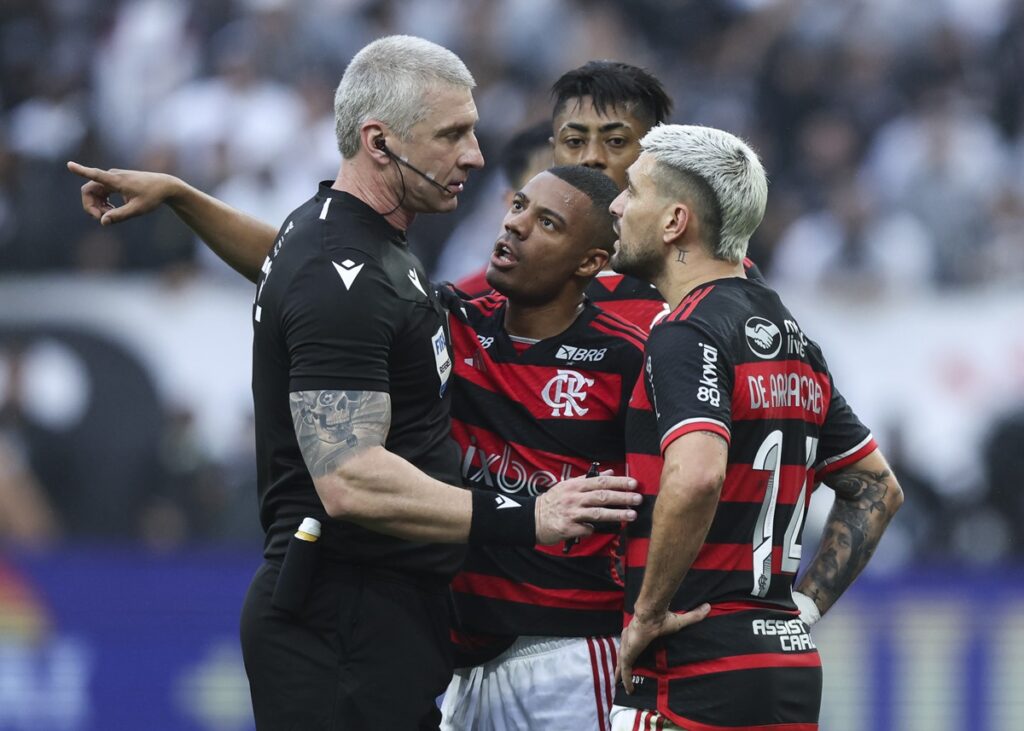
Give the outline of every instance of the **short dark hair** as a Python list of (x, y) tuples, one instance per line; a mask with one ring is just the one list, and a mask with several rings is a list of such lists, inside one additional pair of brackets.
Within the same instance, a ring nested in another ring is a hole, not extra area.
[(551, 94), (555, 102), (553, 117), (558, 116), (570, 100), (590, 96), (596, 111), (603, 114), (607, 108), (618, 106), (626, 108), (650, 127), (666, 121), (672, 109), (672, 101), (659, 80), (643, 68), (620, 62), (605, 60), (593, 60), (564, 74), (552, 85)]
[(613, 228), (614, 219), (609, 209), (612, 202), (620, 193), (618, 186), (607, 176), (595, 169), (580, 165), (568, 165), (549, 168), (547, 172), (561, 179), (586, 195), (591, 200), (592, 210), (589, 218), (593, 245), (613, 253), (616, 235)]
[(526, 182), (521, 179), (526, 172), (532, 155), (536, 152), (550, 146), (551, 126), (549, 122), (539, 122), (519, 132), (506, 142), (499, 153), (500, 167), (509, 186), (514, 189), (520, 188)]

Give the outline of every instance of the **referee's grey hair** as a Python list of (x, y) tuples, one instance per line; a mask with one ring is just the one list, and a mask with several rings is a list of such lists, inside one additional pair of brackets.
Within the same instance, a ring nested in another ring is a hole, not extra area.
[(736, 263), (744, 259), (750, 237), (763, 219), (767, 198), (767, 177), (757, 154), (741, 139), (727, 132), (709, 127), (686, 125), (660, 125), (651, 129), (641, 140), (642, 150), (656, 159), (653, 176), (662, 194), (686, 195), (699, 207), (707, 243), (716, 258)]
[(475, 80), (461, 59), (451, 51), (437, 44), (414, 36), (395, 35), (381, 38), (367, 45), (357, 53), (349, 64), (337, 88), (334, 103), (336, 136), (340, 152), (345, 159), (355, 156), (360, 147), (360, 126), (369, 119), (376, 119), (384, 123), (402, 139), (406, 139), (411, 128), (428, 113), (423, 100), (424, 93), (438, 83), (471, 89), (475, 87)]

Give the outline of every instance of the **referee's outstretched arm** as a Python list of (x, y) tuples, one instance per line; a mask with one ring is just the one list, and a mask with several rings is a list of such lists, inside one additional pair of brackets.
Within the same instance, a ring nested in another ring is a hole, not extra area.
[[(595, 522), (628, 522), (636, 519), (635, 506), (642, 502), (634, 479), (603, 474), (596, 478), (576, 477), (556, 484), (538, 498), (500, 496), (492, 492), (462, 489), (434, 479), (384, 447), (391, 420), (391, 399), (388, 393), (373, 391), (303, 391), (290, 393), (290, 406), (299, 446), (327, 515), (408, 540), (438, 543), (470, 543), (516, 545), (550, 544), (591, 533)], [(333, 409), (330, 420), (320, 413), (320, 405), (337, 403), (344, 398), (350, 406), (342, 412)]]
[[(146, 171), (92, 168), (70, 161), (66, 164), (70, 171), (88, 180), (81, 188), (83, 210), (104, 225), (112, 225), (147, 213), (165, 203), (212, 251), (243, 276), (253, 282), (258, 280), (261, 267), (277, 236), (278, 228), (250, 216), (205, 193), (172, 175)], [(116, 194), (123, 199), (122, 205), (115, 205), (110, 197)]]

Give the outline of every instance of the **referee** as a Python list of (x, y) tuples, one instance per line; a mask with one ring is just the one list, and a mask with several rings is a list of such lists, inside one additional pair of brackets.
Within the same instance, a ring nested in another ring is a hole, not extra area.
[[(453, 211), (469, 172), (484, 165), (475, 136), (474, 79), (459, 58), (448, 50), (418, 38), (394, 35), (369, 44), (351, 60), (335, 96), (336, 135), (344, 161), (336, 181), (321, 184), (315, 196), (293, 212), (277, 233), (168, 175), (68, 166), (91, 181), (82, 186), (85, 209), (106, 224), (139, 215), (165, 201), (217, 251), (229, 253), (259, 243), (267, 254), (254, 302), (253, 389), (255, 407), (260, 515), (266, 534), (263, 564), (254, 577), (242, 611), (241, 636), (258, 729), (437, 729), (440, 718), (435, 702), (452, 675), (446, 590), (469, 542), (530, 546), (588, 534), (594, 521), (633, 520), (636, 482), (623, 477), (577, 478), (560, 483), (536, 500), (461, 489), (458, 450), (449, 437), (449, 383), (452, 365), (446, 321), (418, 260), (408, 249), (404, 233), (416, 213)], [(290, 549), (291, 537), (307, 516), (323, 524), (308, 589), (302, 590)], [(114, 209), (107, 196), (119, 192), (127, 203)]]

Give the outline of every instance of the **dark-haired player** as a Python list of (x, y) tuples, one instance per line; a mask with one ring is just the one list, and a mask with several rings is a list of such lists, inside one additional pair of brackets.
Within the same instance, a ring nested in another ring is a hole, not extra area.
[[(630, 437), (638, 446), (629, 460), (646, 491), (657, 491), (652, 515), (643, 515), (627, 533), (627, 611), (618, 671), (624, 686), (617, 689), (612, 729), (647, 729), (807, 731), (818, 728), (822, 665), (807, 628), (841, 595), (868, 561), (891, 517), (902, 503), (902, 491), (876, 444), (835, 387), (822, 354), (772, 290), (743, 276), (742, 262), (749, 238), (764, 215), (767, 181), (757, 155), (741, 140), (717, 129), (663, 125), (642, 139), (643, 153), (628, 170), (628, 186), (612, 206), (620, 236), (613, 259), (614, 267), (655, 283), (673, 311), (652, 330), (646, 346), (645, 387), (637, 389), (630, 411)], [(813, 488), (822, 480), (836, 492), (826, 531), (850, 535), (851, 549), (841, 554), (826, 540), (794, 592), (804, 514)], [(708, 618), (694, 625), (692, 612)]]
[[(551, 94), (554, 100), (553, 119), (553, 154), (556, 164), (580, 164), (600, 170), (611, 178), (621, 190), (625, 185), (627, 169), (640, 154), (640, 139), (653, 127), (666, 121), (671, 111), (672, 101), (659, 80), (643, 68), (616, 61), (596, 60), (567, 72), (552, 85)], [(597, 305), (624, 318), (646, 330), (667, 311), (664, 300), (650, 282), (613, 270), (610, 263), (587, 288), (587, 296)]]
[[(592, 463), (624, 472), (627, 404), (641, 368), (644, 332), (587, 302), (582, 293), (610, 256), (614, 235), (608, 207), (619, 191), (607, 177), (585, 166), (556, 167), (534, 177), (515, 195), (487, 270), (487, 281), (500, 293), (465, 303), (465, 314), (451, 321), (454, 354), (453, 435), (461, 447), (463, 479), (469, 485), (505, 496), (538, 495), (564, 477), (584, 475)], [(452, 582), (457, 628), (453, 633), (463, 658), (445, 698), (443, 728), (453, 730), (579, 728), (607, 730), (623, 595), (619, 566), (619, 532), (593, 534), (565, 552), (564, 547), (505, 548), (471, 547), (463, 569)]]
[[(540, 122), (518, 132), (506, 142), (499, 153), (498, 164), (507, 187), (503, 193), (505, 208), (511, 205), (512, 198), (533, 176), (552, 166), (552, 155), (550, 141), (550, 123)], [(455, 282), (456, 289), (471, 298), (481, 296), (491, 292), (493, 288), (486, 281), (486, 266), (482, 266), (479, 270)], [(456, 246), (455, 256), (464, 257), (465, 247), (449, 239), (444, 256), (449, 256), (448, 246)]]
[[(671, 111), (672, 101), (660, 81), (645, 69), (621, 62), (601, 60), (589, 62), (564, 74), (552, 85), (553, 109), (553, 156), (556, 164), (581, 164), (602, 171), (622, 189), (625, 185), (627, 169), (640, 155), (640, 139), (653, 127), (666, 121)], [(659, 316), (667, 313), (664, 299), (650, 283), (634, 276), (614, 270), (609, 263), (587, 288), (586, 295), (602, 309), (615, 313), (647, 331)], [(744, 259), (747, 276), (759, 279), (761, 275), (750, 259)]]

